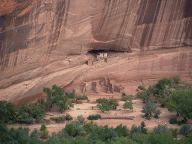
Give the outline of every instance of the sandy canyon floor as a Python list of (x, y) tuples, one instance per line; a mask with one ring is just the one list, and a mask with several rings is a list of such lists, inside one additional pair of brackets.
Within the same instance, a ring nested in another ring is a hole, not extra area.
[[(135, 98), (133, 100), (133, 111), (131, 110), (127, 110), (123, 109), (123, 101), (118, 100), (119, 105), (116, 110), (112, 110), (108, 112), (101, 112), (96, 106), (96, 104), (95, 99), (99, 97), (97, 97), (92, 95), (89, 99), (89, 102), (83, 101), (82, 102), (78, 104), (74, 104), (74, 107), (67, 111), (63, 113), (53, 112), (51, 112), (47, 113), (45, 119), (50, 122), (48, 122), (47, 127), (49, 131), (50, 134), (53, 133), (57, 132), (63, 129), (68, 122), (56, 123), (53, 121), (49, 119), (52, 117), (56, 117), (61, 116), (66, 114), (70, 114), (75, 120), (78, 116), (82, 115), (85, 119), (88, 122), (87, 117), (92, 114), (99, 114), (103, 117), (120, 117), (119, 119), (102, 119), (94, 121), (96, 124), (101, 125), (107, 125), (111, 127), (115, 127), (120, 124), (125, 125), (130, 128), (131, 128), (132, 125), (139, 125), (143, 120), (145, 123), (147, 128), (152, 128), (160, 124), (166, 125), (170, 128), (176, 128), (180, 127), (177, 125), (173, 125), (169, 124), (169, 119), (176, 114), (174, 113), (169, 112), (166, 108), (160, 108), (161, 114), (159, 119), (154, 118), (150, 120), (147, 120), (143, 118), (142, 107), (143, 109), (144, 104), (141, 99)], [(28, 128), (31, 130), (40, 128), (41, 124), (25, 125), (15, 124), (13, 125), (8, 126), (11, 127), (15, 127), (13, 128), (23, 127)], [(111, 95), (107, 94), (105, 95), (103, 94), (102, 98), (110, 98), (112, 97), (116, 99), (120, 96)], [(121, 119), (121, 117), (134, 117), (131, 121), (131, 119)]]

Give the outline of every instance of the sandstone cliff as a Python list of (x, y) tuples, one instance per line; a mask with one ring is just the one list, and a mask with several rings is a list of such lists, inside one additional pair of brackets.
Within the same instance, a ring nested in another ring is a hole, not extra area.
[[(75, 89), (80, 93), (83, 91), (87, 92), (106, 91), (106, 87), (113, 91), (117, 90), (130, 89), (140, 83), (151, 81), (167, 76), (178, 75), (187, 80), (191, 80), (192, 70), (192, 0), (24, 0), (0, 0), (0, 99), (19, 100), (40, 93), (44, 86), (49, 86), (56, 83), (66, 88)], [(91, 59), (94, 61), (94, 53), (105, 51), (109, 54), (108, 62), (101, 61), (97, 61), (90, 65), (86, 63)]]

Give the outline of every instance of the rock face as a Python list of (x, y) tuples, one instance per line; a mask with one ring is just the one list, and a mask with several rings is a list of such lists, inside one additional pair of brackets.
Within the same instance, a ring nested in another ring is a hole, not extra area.
[[(40, 93), (43, 86), (49, 86), (55, 83), (59, 84), (66, 88), (80, 90), (83, 83), (93, 83), (106, 78), (125, 87), (133, 86), (144, 81), (149, 81), (158, 79), (165, 76), (169, 76), (178, 75), (188, 80), (191, 80), (192, 70), (192, 0), (24, 0), (0, 0), (0, 99), (19, 100)], [(107, 62), (100, 61), (90, 65), (86, 63), (90, 60), (94, 59), (92, 55), (98, 52), (103, 52), (112, 53)], [(124, 53), (118, 54), (121, 52), (128, 52)]]

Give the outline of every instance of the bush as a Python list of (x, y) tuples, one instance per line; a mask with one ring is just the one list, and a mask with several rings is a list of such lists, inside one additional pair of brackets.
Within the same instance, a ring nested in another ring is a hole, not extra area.
[(51, 89), (49, 88), (44, 88), (43, 90), (47, 95), (47, 100), (46, 102), (47, 110), (51, 110), (54, 107), (58, 107), (60, 112), (62, 112), (66, 110), (71, 106), (71, 101), (69, 100), (75, 96), (74, 92), (70, 93), (65, 93), (63, 89), (62, 88), (55, 85), (53, 85)]
[(65, 116), (60, 116), (58, 117), (51, 117), (50, 119), (56, 122), (57, 123), (61, 123), (65, 121), (66, 120)]
[(38, 122), (42, 120), (44, 118), (45, 112), (45, 108), (43, 104), (39, 102), (38, 103), (26, 104), (22, 106), (17, 108), (18, 107), (13, 106), (11, 103), (3, 101), (0, 101), (0, 112), (1, 118), (0, 116), (0, 121), (6, 123), (16, 123), (14, 122), (21, 123), (30, 124), (34, 122)]
[(80, 115), (78, 116), (77, 117), (77, 121), (78, 121), (82, 124), (86, 123), (85, 122), (85, 118), (81, 115)]
[(144, 122), (140, 122), (142, 123), (138, 126), (134, 125), (132, 125), (130, 133), (132, 134), (130, 135), (141, 134), (147, 134), (147, 129), (145, 127), (145, 123)]
[(156, 96), (160, 96), (164, 95), (164, 90), (165, 90), (170, 87), (173, 83), (173, 81), (174, 80), (165, 78), (160, 80), (153, 86), (153, 94)]
[(161, 134), (165, 133), (170, 132), (166, 125), (159, 125), (153, 129), (153, 132), (157, 134)]
[(45, 124), (42, 124), (40, 130), (42, 140), (43, 139), (47, 139), (49, 134), (47, 128)]
[(101, 119), (101, 115), (100, 114), (96, 114), (94, 115), (90, 115), (86, 118), (89, 120), (96, 120)]
[(137, 97), (138, 97), (144, 101), (142, 102), (146, 102), (145, 103), (149, 101), (151, 98), (151, 93), (149, 89), (146, 90), (145, 88), (144, 90), (140, 91), (137, 93)]
[(169, 106), (173, 109), (177, 111), (183, 118), (187, 120), (187, 119), (191, 119), (192, 117), (192, 89), (190, 88), (188, 89), (179, 89), (173, 92), (171, 99), (169, 103)]
[(192, 134), (192, 126), (188, 124), (183, 124), (185, 125), (182, 125), (179, 132), (181, 132), (179, 133), (185, 136), (188, 136), (191, 132)]
[(31, 137), (29, 134), (29, 130), (27, 129), (22, 128), (14, 129), (13, 128), (9, 129), (4, 125), (2, 124), (0, 124), (0, 143), (3, 144), (42, 144), (42, 143), (38, 137), (33, 135)]
[(125, 137), (129, 135), (129, 130), (125, 125), (124, 127), (121, 123), (120, 125), (118, 125), (115, 129), (116, 132), (119, 137)]
[(158, 110), (156, 104), (153, 102), (149, 101), (144, 105), (143, 109), (143, 113), (145, 113), (144, 117), (147, 119), (151, 119), (153, 117), (158, 118), (160, 114), (160, 110)]
[(172, 124), (177, 124), (178, 122), (177, 123), (177, 118), (175, 117), (171, 118), (170, 117), (169, 123)]
[(88, 97), (86, 96), (76, 96), (76, 98), (75, 96), (76, 100), (88, 100)]
[(71, 115), (67, 114), (66, 113), (65, 119), (68, 121), (73, 120), (73, 117)]
[(81, 136), (85, 135), (85, 131), (82, 124), (78, 121), (75, 121), (71, 122), (72, 123), (66, 125), (64, 129), (67, 133), (68, 135), (74, 137)]
[(124, 93), (123, 92), (121, 99), (123, 101), (131, 101), (132, 100), (132, 96), (128, 95), (127, 95)]
[(43, 121), (43, 119), (45, 115), (45, 106), (41, 103), (33, 103), (31, 104), (27, 104), (23, 106), (22, 106), (18, 109), (17, 116), (17, 122), (20, 123), (30, 124), (36, 122), (40, 122), (42, 119)]
[(96, 102), (98, 103), (97, 106), (100, 110), (104, 112), (104, 111), (108, 111), (114, 109), (116, 109), (118, 105), (118, 104), (117, 100), (113, 99), (108, 99), (102, 98), (104, 99), (97, 99)]
[(0, 123), (7, 123), (14, 122), (16, 118), (16, 108), (10, 103), (6, 101), (0, 101)]
[(56, 117), (51, 117), (51, 120), (55, 121), (57, 123), (61, 123), (65, 121), (69, 121), (73, 119), (69, 114), (65, 114), (67, 115)]
[(133, 107), (132, 101), (125, 101), (124, 105), (123, 103), (123, 108), (126, 109), (131, 109), (132, 111)]

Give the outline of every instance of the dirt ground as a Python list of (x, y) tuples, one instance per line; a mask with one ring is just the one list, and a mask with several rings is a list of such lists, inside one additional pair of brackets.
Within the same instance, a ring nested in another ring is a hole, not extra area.
[[(87, 102), (85, 101), (79, 104), (75, 104), (74, 107), (64, 113), (52, 112), (47, 113), (45, 119), (49, 120), (52, 116), (53, 117), (64, 115), (68, 113), (69, 114), (75, 119), (79, 116), (82, 115), (87, 121), (87, 117), (92, 114), (99, 114), (102, 116), (109, 116), (124, 117), (133, 116), (134, 118), (133, 120), (125, 119), (103, 119), (95, 121), (94, 122), (99, 125), (107, 125), (111, 127), (115, 127), (120, 124), (125, 125), (130, 128), (131, 128), (132, 125), (139, 125), (143, 120), (145, 123), (147, 128), (152, 128), (160, 124), (164, 124), (168, 126), (170, 128), (178, 128), (178, 126), (169, 124), (169, 121), (170, 117), (174, 116), (176, 114), (170, 112), (165, 108), (160, 108), (161, 114), (159, 119), (152, 118), (154, 119), (148, 120), (144, 119), (143, 116), (142, 109), (144, 105), (142, 101), (143, 100), (137, 99), (137, 98), (133, 100), (133, 111), (123, 109), (123, 101), (119, 101), (119, 105), (117, 108), (117, 110), (113, 110), (108, 112), (102, 112), (96, 107), (96, 103), (94, 101), (96, 98), (94, 96)], [(65, 126), (67, 122), (59, 123), (54, 123), (53, 121), (46, 125), (49, 131), (49, 133), (55, 133), (63, 129)], [(8, 126), (11, 127), (15, 127), (13, 128), (19, 127), (23, 127), (28, 128), (31, 130), (35, 129), (39, 129), (41, 125), (40, 124), (28, 125), (21, 125), (15, 124), (13, 125)]]

